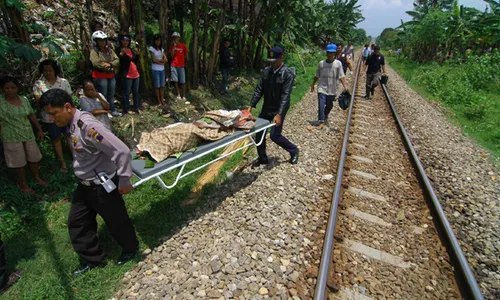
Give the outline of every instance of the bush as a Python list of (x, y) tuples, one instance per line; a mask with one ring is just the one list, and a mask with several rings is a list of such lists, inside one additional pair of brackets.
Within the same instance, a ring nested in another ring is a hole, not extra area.
[(64, 73), (64, 78), (68, 80), (72, 87), (80, 85), (83, 78), (85, 77), (84, 70), (80, 67), (82, 58), (79, 54), (71, 51), (69, 56), (63, 56), (59, 58), (59, 63)]
[(470, 120), (483, 120), (486, 115), (487, 109), (487, 99), (483, 96), (480, 95), (476, 93), (472, 93), (470, 99), (468, 99), (468, 103), (466, 104), (465, 109), (463, 113), (466, 118)]

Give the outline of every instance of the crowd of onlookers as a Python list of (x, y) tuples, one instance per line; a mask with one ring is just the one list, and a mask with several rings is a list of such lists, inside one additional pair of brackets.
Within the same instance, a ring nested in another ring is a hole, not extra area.
[[(19, 82), (15, 77), (5, 76), (0, 79), (0, 133), (6, 166), (17, 171), (17, 182), (20, 189), (27, 193), (33, 193), (26, 180), (25, 166), (28, 165), (36, 181), (43, 185), (48, 184), (39, 177), (38, 164), (42, 157), (36, 142), (32, 126), (37, 129), (37, 139), (43, 138), (44, 132), (48, 134), (55, 154), (59, 162), (60, 172), (68, 172), (68, 167), (64, 159), (62, 142), (66, 139), (66, 129), (56, 126), (53, 117), (40, 108), (39, 101), (44, 92), (54, 88), (61, 89), (73, 97), (73, 90), (68, 80), (62, 77), (61, 68), (55, 59), (45, 59), (38, 65), (40, 76), (34, 84), (32, 89), (39, 117), (26, 97), (19, 95)], [(92, 36), (92, 47), (89, 58), (91, 71), (88, 79), (83, 82), (83, 93), (74, 96), (79, 96), (80, 109), (91, 113), (111, 131), (110, 118), (131, 114), (141, 113), (139, 90), (141, 74), (138, 61), (139, 57), (136, 51), (131, 48), (131, 35), (122, 31), (118, 36), (118, 46), (114, 45), (102, 29), (102, 24), (98, 22), (94, 24)], [(154, 34), (151, 45), (148, 49), (151, 59), (150, 71), (153, 78), (154, 98), (161, 109), (165, 107), (164, 92), (166, 81), (165, 66), (169, 61), (166, 54), (170, 57), (171, 65), (170, 80), (175, 84), (176, 99), (186, 101), (186, 78), (184, 69), (188, 50), (187, 46), (180, 42), (180, 34), (175, 31), (172, 35), (172, 42), (167, 52), (163, 49), (160, 35)], [(121, 86), (121, 112), (115, 106), (115, 86)], [(132, 94), (133, 104), (130, 108), (130, 94)]]

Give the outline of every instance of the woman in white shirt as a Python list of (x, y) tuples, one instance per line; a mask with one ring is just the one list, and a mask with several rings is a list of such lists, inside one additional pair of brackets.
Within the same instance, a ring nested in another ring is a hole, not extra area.
[(164, 99), (165, 75), (165, 65), (168, 61), (167, 57), (163, 50), (162, 45), (161, 38), (159, 34), (155, 34), (153, 37), (153, 41), (152, 46), (150, 46), (148, 50), (150, 51), (152, 60), (152, 75), (155, 92), (158, 105), (163, 106), (165, 105)]

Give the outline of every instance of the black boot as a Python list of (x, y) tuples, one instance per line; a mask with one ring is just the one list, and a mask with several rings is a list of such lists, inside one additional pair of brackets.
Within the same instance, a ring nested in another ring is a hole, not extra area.
[(88, 264), (86, 263), (82, 263), (74, 270), (72, 274), (76, 277), (84, 274), (93, 269), (98, 268), (104, 267), (106, 266), (106, 262), (103, 263), (95, 265)]
[(288, 161), (292, 164), (297, 164), (299, 159), (299, 151), (298, 147), (296, 151), (293, 155), (292, 154), (290, 160)]
[(117, 263), (118, 265), (122, 265), (135, 258), (136, 254), (137, 254), (137, 250), (131, 253), (122, 253), (120, 257), (118, 258)]
[(0, 290), (2, 290), (7, 285), (8, 281), (8, 275), (6, 269), (6, 265), (5, 254), (4, 245), (2, 241), (0, 239)]
[(261, 165), (265, 165), (269, 164), (269, 161), (267, 157), (261, 158), (259, 156), (258, 160), (253, 163), (252, 168), (255, 168), (260, 166)]

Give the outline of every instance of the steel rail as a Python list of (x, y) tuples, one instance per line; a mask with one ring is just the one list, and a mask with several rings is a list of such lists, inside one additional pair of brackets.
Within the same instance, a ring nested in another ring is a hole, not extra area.
[(399, 131), (403, 137), (406, 148), (410, 151), (412, 162), (417, 169), (417, 173), (422, 187), (427, 196), (427, 203), (433, 214), (433, 221), (440, 234), (441, 238), (445, 245), (448, 253), (453, 263), (454, 271), (458, 286), (464, 299), (475, 299), (479, 300), (484, 299), (478, 285), (449, 222), (429, 180), (402, 122), (391, 99), (385, 84), (382, 87), (386, 98), (390, 106), (393, 115), (397, 123)]
[(323, 247), (321, 261), (314, 295), (314, 299), (319, 300), (325, 300), (327, 283), (331, 260), (331, 255), (333, 247), (334, 236), (337, 218), (338, 208), (341, 197), (341, 193), (343, 174), (344, 164), (346, 159), (349, 136), (349, 132), (357, 87), (360, 70), (362, 60), (358, 58), (358, 62), (356, 68), (356, 73), (353, 90), (352, 89), (351, 100), (348, 116), (346, 123), (343, 143), (339, 162), (337, 170), (337, 174), (332, 202), (331, 203), (330, 212)]

